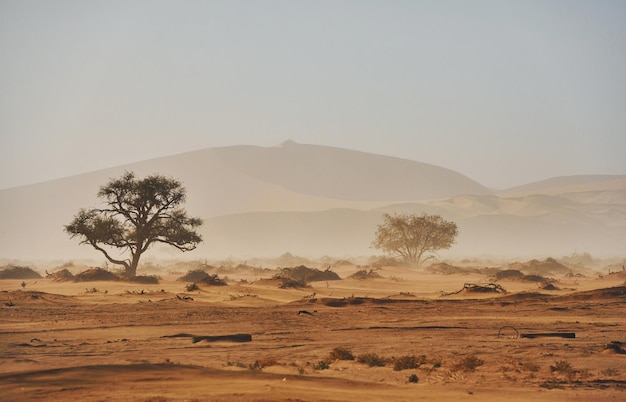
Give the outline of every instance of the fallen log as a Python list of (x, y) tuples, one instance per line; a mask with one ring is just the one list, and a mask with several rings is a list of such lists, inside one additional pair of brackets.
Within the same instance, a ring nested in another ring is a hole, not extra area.
[(163, 338), (171, 338), (186, 337), (190, 337), (190, 338), (194, 337), (194, 335), (186, 333), (177, 333), (179, 334), (169, 335), (165, 335), (160, 337)]
[(192, 338), (192, 343), (196, 343), (204, 340), (210, 342), (222, 341), (241, 342), (251, 342), (252, 338), (251, 334), (234, 334), (228, 335), (206, 336), (197, 336), (192, 334), (184, 333), (180, 333), (172, 335), (165, 335), (160, 338), (181, 338), (183, 337)]
[(202, 341), (215, 342), (220, 341), (243, 342), (251, 342), (253, 337), (249, 334), (234, 334), (232, 335), (206, 336), (194, 336), (192, 339), (192, 343), (196, 343)]
[(528, 333), (524, 334), (524, 333), (520, 334), (521, 339), (522, 338), (527, 338), (532, 339), (542, 337), (549, 337), (570, 338), (575, 338), (575, 333), (571, 332), (555, 332), (553, 333)]

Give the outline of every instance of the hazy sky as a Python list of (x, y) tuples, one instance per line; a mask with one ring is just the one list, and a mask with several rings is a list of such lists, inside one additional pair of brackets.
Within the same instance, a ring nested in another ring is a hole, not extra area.
[(0, 188), (32, 183), (141, 160), (208, 147), (238, 145), (274, 146), (288, 139), (408, 158), (453, 169), (496, 189), (565, 174), (626, 174), (626, 0), (411, 1), (266, 1), (0, 0)]

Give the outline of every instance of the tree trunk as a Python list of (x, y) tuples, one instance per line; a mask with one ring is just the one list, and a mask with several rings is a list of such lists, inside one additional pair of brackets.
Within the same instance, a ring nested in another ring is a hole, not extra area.
[(136, 253), (132, 255), (132, 260), (130, 266), (126, 268), (126, 272), (125, 273), (126, 277), (130, 278), (134, 278), (136, 275), (137, 268), (139, 263), (140, 256), (141, 256), (140, 252), (136, 252)]

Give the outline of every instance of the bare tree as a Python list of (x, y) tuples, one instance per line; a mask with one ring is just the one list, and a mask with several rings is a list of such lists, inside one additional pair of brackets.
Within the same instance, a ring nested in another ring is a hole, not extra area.
[[(194, 230), (202, 224), (202, 219), (188, 217), (186, 211), (178, 207), (186, 200), (186, 192), (179, 181), (155, 174), (138, 181), (133, 172), (126, 172), (121, 178), (113, 179), (99, 190), (98, 197), (104, 199), (105, 208), (88, 210), (82, 209), (64, 229), (73, 238), (78, 236), (81, 240), (80, 244), (89, 244), (95, 249), (103, 253), (109, 262), (123, 266), (127, 277), (135, 277), (141, 255), (153, 244), (160, 243), (172, 246), (184, 252), (195, 249), (202, 239)], [(109, 252), (111, 248), (123, 249), (130, 253), (130, 259), (114, 259)]]
[(438, 249), (449, 249), (454, 242), (458, 232), (456, 224), (445, 220), (440, 216), (423, 214), (420, 216), (412, 214), (383, 214), (384, 223), (378, 226), (372, 245), (376, 248), (400, 257), (411, 266), (418, 267), (426, 260), (434, 257)]

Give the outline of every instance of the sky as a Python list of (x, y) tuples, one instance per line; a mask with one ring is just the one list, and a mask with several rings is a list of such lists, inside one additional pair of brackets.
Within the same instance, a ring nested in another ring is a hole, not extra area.
[(458, 171), (488, 187), (505, 188), (557, 176), (584, 174), (626, 174), (626, 2), (621, 0), (419, 1), (318, 0), (314, 1), (74, 0), (0, 0), (0, 189), (29, 184), (138, 161), (205, 148), (235, 145), (275, 146), (289, 139), (299, 143), (325, 145), (399, 157), (433, 164)]

